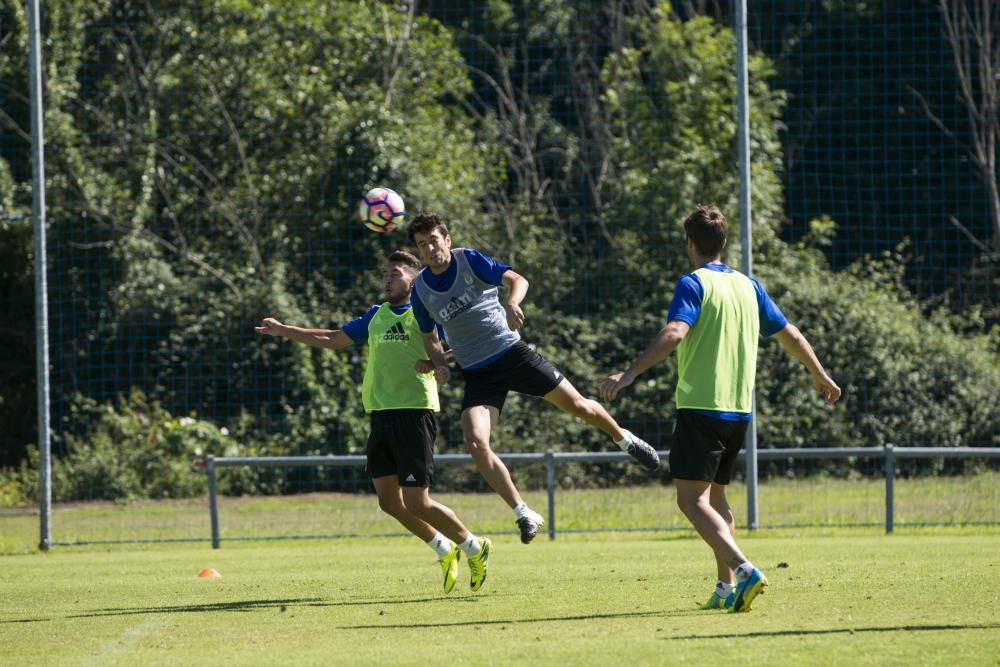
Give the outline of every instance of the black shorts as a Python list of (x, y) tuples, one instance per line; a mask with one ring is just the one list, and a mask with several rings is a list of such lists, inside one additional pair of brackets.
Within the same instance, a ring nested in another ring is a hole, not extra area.
[(544, 396), (557, 387), (564, 377), (554, 366), (522, 341), (517, 341), (499, 359), (482, 368), (467, 369), (463, 371), (465, 388), (461, 407), (462, 411), (470, 407), (483, 405), (495, 407), (502, 410), (508, 391), (512, 391), (537, 396)]
[(434, 412), (428, 409), (395, 409), (374, 411), (370, 416), (371, 429), (366, 447), (367, 463), (366, 470), (372, 478), (396, 474), (401, 486), (416, 487), (427, 487), (431, 485), (433, 469), (433, 444), (437, 434), (437, 421)]
[(743, 445), (744, 437), (750, 422), (746, 421), (728, 421), (707, 416), (688, 409), (679, 409), (669, 457), (670, 474), (676, 479), (712, 482), (723, 485), (730, 483), (734, 472), (738, 454)]

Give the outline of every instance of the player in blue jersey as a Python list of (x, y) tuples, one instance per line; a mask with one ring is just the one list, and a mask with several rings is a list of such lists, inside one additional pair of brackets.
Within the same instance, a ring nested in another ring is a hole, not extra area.
[[(531, 542), (544, 520), (526, 505), (512, 481), (508, 469), (490, 448), (490, 436), (509, 391), (540, 396), (564, 411), (582, 419), (612, 437), (615, 443), (651, 471), (660, 465), (654, 448), (617, 424), (600, 403), (582, 396), (564, 376), (551, 364), (523, 342), (518, 331), (526, 319), (520, 305), (527, 293), (528, 281), (507, 265), (471, 249), (451, 249), (452, 240), (445, 222), (435, 213), (420, 213), (408, 224), (408, 233), (425, 265), (414, 283), (412, 303), (431, 361), (442, 375), (448, 371), (435, 323), (441, 325), (464, 378), (464, 394), (461, 409), (461, 424), (466, 445), (484, 479), (513, 509), (523, 544)], [(503, 303), (499, 296), (499, 286), (507, 290)]]
[(703, 608), (727, 608), (735, 612), (749, 612), (752, 600), (768, 586), (764, 574), (750, 563), (736, 543), (734, 518), (724, 490), (730, 482), (751, 416), (758, 337), (775, 335), (783, 348), (808, 368), (814, 389), (831, 405), (840, 397), (841, 391), (823, 368), (805, 337), (788, 321), (758, 281), (729, 268), (720, 261), (727, 234), (725, 218), (716, 206), (701, 206), (684, 221), (687, 255), (695, 270), (679, 279), (664, 327), (626, 371), (609, 376), (601, 386), (602, 398), (611, 401), (640, 374), (678, 350), (677, 419), (669, 461), (676, 488), (678, 506), (715, 554), (718, 577), (717, 587)]
[(342, 329), (307, 329), (283, 324), (274, 318), (265, 318), (255, 330), (261, 334), (282, 337), (315, 347), (336, 350), (367, 343), (369, 348), (362, 389), (364, 408), (370, 414), (371, 428), (366, 449), (367, 469), (373, 480), (380, 508), (425, 542), (437, 553), (444, 577), (442, 590), (449, 594), (457, 580), (459, 553), (465, 553), (471, 571), (471, 590), (477, 591), (486, 580), (491, 542), (488, 538), (478, 538), (469, 532), (451, 509), (433, 500), (429, 494), (433, 468), (433, 445), (437, 431), (436, 413), (439, 409), (437, 386), (410, 303), (412, 283), (421, 267), (420, 261), (410, 253), (395, 250), (390, 256), (383, 271), (383, 288), (386, 301), (371, 308), (365, 315), (345, 324)]

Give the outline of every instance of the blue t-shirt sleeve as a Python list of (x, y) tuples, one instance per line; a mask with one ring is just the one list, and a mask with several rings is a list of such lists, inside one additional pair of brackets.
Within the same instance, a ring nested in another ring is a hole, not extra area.
[(368, 327), (370, 322), (380, 307), (374, 304), (369, 311), (362, 316), (343, 325), (342, 329), (351, 339), (356, 346), (367, 342), (368, 334)]
[(511, 266), (497, 261), (492, 258), (485, 255), (476, 250), (466, 248), (464, 251), (470, 267), (478, 278), (484, 282), (498, 286), (502, 285), (502, 278), (504, 273), (512, 268)]
[(788, 321), (776, 303), (772, 300), (758, 280), (751, 278), (753, 284), (756, 292), (758, 303), (761, 335), (768, 337), (777, 333), (787, 326)]
[(667, 322), (676, 321), (686, 322), (690, 328), (694, 326), (700, 314), (704, 291), (700, 280), (695, 274), (686, 274), (678, 281), (666, 320)]
[(435, 328), (435, 322), (420, 299), (415, 285), (411, 293), (411, 303), (414, 316), (422, 333), (429, 333)]

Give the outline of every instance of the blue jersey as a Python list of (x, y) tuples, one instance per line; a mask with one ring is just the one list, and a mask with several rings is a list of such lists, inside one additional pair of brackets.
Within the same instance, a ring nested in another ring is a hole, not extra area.
[[(379, 309), (380, 305), (373, 305), (364, 315), (347, 323), (342, 326), (342, 331), (348, 335), (356, 346), (367, 342), (369, 324)], [(401, 315), (411, 308), (411, 304), (408, 303), (401, 306), (392, 306), (391, 309), (394, 314)]]
[[(359, 345), (367, 342), (369, 324), (379, 309), (380, 305), (373, 305), (364, 315), (349, 322), (343, 325), (342, 331), (349, 336), (355, 345)], [(398, 315), (402, 314), (411, 308), (412, 304), (408, 303), (401, 306), (391, 306), (390, 308), (394, 314)], [(438, 325), (438, 334), (442, 341), (446, 340), (443, 328)]]
[[(667, 316), (667, 322), (681, 321), (693, 328), (700, 314), (704, 291), (701, 281), (695, 273), (690, 273), (683, 276), (678, 282)], [(787, 326), (788, 321), (780, 309), (769, 296), (761, 284), (755, 278), (749, 278), (756, 292), (761, 334), (766, 337), (776, 334)], [(751, 417), (750, 413), (723, 412), (704, 410), (694, 410), (696, 412), (727, 421), (748, 421)], [(711, 263), (702, 267), (709, 270), (726, 273), (734, 270), (722, 263)]]
[[(452, 250), (452, 261), (443, 273), (435, 274), (425, 267), (418, 276), (411, 297), (417, 322), (424, 333), (430, 332), (436, 323), (448, 333), (449, 342), (460, 366), (465, 369), (481, 368), (492, 363), (506, 352), (519, 338), (518, 332), (509, 331), (497, 294), (497, 288), (503, 284), (503, 276), (511, 267), (472, 249), (461, 249)], [(455, 286), (461, 272), (463, 284)]]

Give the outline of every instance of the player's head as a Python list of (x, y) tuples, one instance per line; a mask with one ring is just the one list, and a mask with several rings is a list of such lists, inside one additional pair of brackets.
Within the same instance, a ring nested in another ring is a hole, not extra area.
[(421, 268), (420, 259), (408, 252), (400, 250), (394, 250), (390, 255), (383, 269), (383, 285), (384, 295), (391, 305), (402, 305), (409, 301), (411, 288), (416, 275)]
[(718, 258), (726, 244), (727, 236), (727, 225), (724, 215), (716, 205), (701, 205), (686, 218), (683, 224), (686, 235), (688, 256), (691, 262), (697, 266), (703, 260), (710, 260)]
[(451, 260), (450, 252), (452, 241), (447, 226), (438, 214), (430, 212), (423, 212), (415, 216), (408, 224), (407, 231), (410, 239), (416, 247), (422, 260), (434, 272), (447, 267)]

